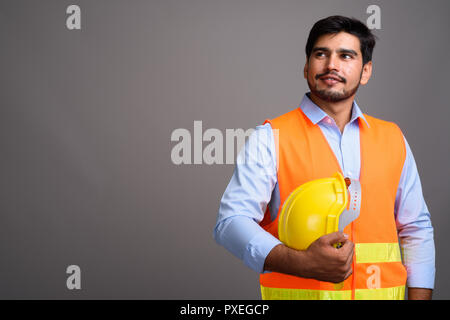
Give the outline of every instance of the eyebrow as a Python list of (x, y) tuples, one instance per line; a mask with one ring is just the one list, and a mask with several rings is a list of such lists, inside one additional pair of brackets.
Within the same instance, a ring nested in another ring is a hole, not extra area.
[[(341, 48), (336, 51), (339, 53), (344, 53), (351, 54), (355, 56), (359, 55), (357, 53), (357, 52), (351, 49), (349, 49)], [(321, 51), (328, 52), (332, 51), (329, 48), (325, 47), (317, 47), (313, 48), (312, 52)]]

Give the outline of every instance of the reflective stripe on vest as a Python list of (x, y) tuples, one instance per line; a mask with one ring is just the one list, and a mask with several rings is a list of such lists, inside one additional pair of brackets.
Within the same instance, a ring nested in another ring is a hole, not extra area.
[(401, 262), (401, 254), (400, 249), (398, 243), (355, 243), (355, 249), (356, 263), (371, 263), (394, 262)]
[[(273, 288), (261, 286), (262, 299), (267, 300), (350, 300), (352, 292), (351, 290), (342, 290), (338, 291), (326, 290), (291, 289), (281, 288)], [(372, 289), (355, 289), (355, 299), (360, 300), (403, 300), (405, 293), (405, 286), (401, 286), (397, 287)]]
[[(362, 119), (358, 119), (360, 131), (361, 164), (360, 181), (362, 189), (362, 199), (360, 216), (343, 230), (355, 244), (353, 267), (353, 274), (345, 280), (342, 289), (338, 290), (332, 283), (298, 277), (274, 272), (263, 273), (259, 276), (263, 299), (403, 299), (406, 281), (406, 270), (402, 264), (394, 213), (395, 197), (406, 154), (406, 150), (401, 130), (394, 124), (365, 115), (368, 125)], [(335, 156), (319, 126), (311, 122), (301, 109), (297, 108), (275, 119), (265, 121), (270, 123), (274, 132), (277, 156), (277, 176), (280, 195), (280, 205), (277, 217), (273, 221), (268, 208), (260, 225), (278, 239), (278, 217), (283, 204), (291, 192), (300, 185), (311, 180), (332, 176), (336, 171), (342, 171)]]

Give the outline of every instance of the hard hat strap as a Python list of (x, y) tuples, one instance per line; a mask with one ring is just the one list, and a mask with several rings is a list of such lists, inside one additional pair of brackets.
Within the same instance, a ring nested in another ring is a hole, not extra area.
[(344, 210), (339, 217), (339, 228), (338, 226), (339, 231), (343, 231), (345, 227), (353, 221), (359, 216), (361, 204), (361, 186), (359, 181), (354, 179), (350, 179), (350, 186), (348, 187), (349, 197), (349, 209)]

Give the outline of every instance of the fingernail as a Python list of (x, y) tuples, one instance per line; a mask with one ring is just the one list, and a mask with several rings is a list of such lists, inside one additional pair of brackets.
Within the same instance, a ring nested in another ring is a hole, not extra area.
[(344, 237), (347, 239), (348, 239), (348, 235), (344, 233)]

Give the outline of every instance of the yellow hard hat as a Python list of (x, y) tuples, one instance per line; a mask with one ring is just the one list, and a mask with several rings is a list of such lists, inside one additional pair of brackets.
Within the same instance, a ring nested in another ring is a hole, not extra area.
[[(289, 196), (284, 203), (279, 217), (278, 230), (280, 240), (289, 247), (299, 250), (306, 250), (312, 242), (324, 235), (338, 231), (343, 231), (344, 227), (358, 217), (361, 200), (361, 190), (359, 181), (343, 177), (338, 171), (332, 177), (314, 180), (303, 184), (294, 190)], [(349, 198), (353, 199), (349, 207)], [(346, 188), (350, 185), (349, 189)]]

